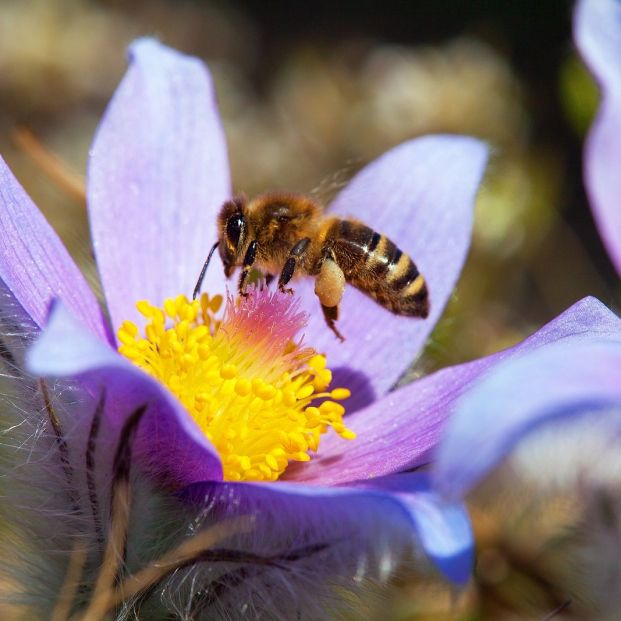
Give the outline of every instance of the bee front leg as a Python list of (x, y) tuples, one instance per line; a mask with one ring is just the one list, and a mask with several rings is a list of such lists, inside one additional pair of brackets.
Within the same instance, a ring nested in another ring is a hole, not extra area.
[(278, 286), (280, 291), (292, 294), (293, 290), (284, 286), (290, 281), (294, 274), (297, 263), (303, 256), (308, 248), (311, 239), (307, 237), (298, 241), (291, 249), (279, 278)]
[(242, 266), (242, 270), (239, 278), (238, 287), (239, 295), (246, 297), (245, 288), (245, 281), (255, 261), (258, 243), (254, 239), (250, 244), (245, 254)]
[(315, 292), (319, 299), (326, 323), (341, 342), (345, 340), (343, 336), (338, 330), (335, 325), (339, 312), (339, 305), (344, 291), (345, 283), (345, 277), (342, 270), (330, 254), (324, 259), (319, 273), (315, 281)]

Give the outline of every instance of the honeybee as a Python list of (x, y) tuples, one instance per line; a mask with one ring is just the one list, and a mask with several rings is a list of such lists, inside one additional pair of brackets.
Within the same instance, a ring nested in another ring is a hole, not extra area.
[(251, 269), (255, 267), (263, 271), (268, 284), (279, 271), (278, 286), (281, 291), (293, 293), (287, 286), (294, 276), (315, 276), (315, 292), (319, 299), (327, 325), (340, 341), (345, 339), (334, 324), (338, 320), (340, 302), (347, 282), (371, 297), (388, 310), (398, 315), (426, 318), (429, 312), (429, 296), (425, 280), (410, 257), (385, 236), (356, 220), (323, 215), (322, 207), (308, 196), (282, 192), (272, 192), (248, 201), (245, 196), (238, 196), (224, 203), (218, 217), (218, 240), (211, 249), (197, 282), (193, 298), (197, 297), (212, 254), (217, 247), (224, 266), (225, 276), (229, 279), (236, 267), (241, 266), (238, 287), (240, 295), (245, 295), (246, 280)]

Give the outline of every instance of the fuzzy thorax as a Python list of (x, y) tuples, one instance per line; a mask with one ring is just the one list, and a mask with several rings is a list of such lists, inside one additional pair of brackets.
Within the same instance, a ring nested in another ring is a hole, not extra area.
[[(296, 334), (305, 325), (306, 317), (286, 294), (249, 289), (248, 296), (235, 301), (229, 296), (222, 321), (215, 319), (223, 297), (203, 294), (200, 300), (190, 301), (183, 295), (165, 301), (162, 310), (142, 300), (136, 306), (146, 320), (144, 336), (133, 322), (125, 321), (118, 332), (120, 353), (168, 387), (181, 402), (218, 451), (222, 461), (225, 480), (274, 481), (283, 473), (290, 461), (309, 461), (311, 453), (318, 451), (321, 436), (331, 427), (344, 439), (353, 439), (356, 435), (343, 424), (344, 407), (336, 401), (349, 397), (349, 390), (342, 388), (326, 391), (332, 379), (324, 356), (294, 340)], [(311, 405), (318, 398), (326, 399), (318, 405)]]

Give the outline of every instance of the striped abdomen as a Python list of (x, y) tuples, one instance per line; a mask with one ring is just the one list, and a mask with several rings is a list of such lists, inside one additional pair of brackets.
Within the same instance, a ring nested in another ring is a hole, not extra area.
[(399, 249), (392, 241), (361, 223), (344, 220), (336, 220), (328, 233), (336, 261), (342, 270), (347, 281), (372, 297), (380, 304), (394, 313), (402, 315), (426, 317), (429, 311), (428, 291), (425, 280), (410, 257)]

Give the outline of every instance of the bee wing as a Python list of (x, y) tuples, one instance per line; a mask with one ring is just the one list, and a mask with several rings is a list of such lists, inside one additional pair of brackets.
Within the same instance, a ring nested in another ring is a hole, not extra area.
[(342, 167), (333, 173), (323, 177), (315, 187), (310, 190), (309, 195), (320, 204), (325, 206), (326, 211), (330, 212), (330, 205), (336, 194), (346, 186), (354, 175), (361, 163), (357, 161), (350, 160)]

